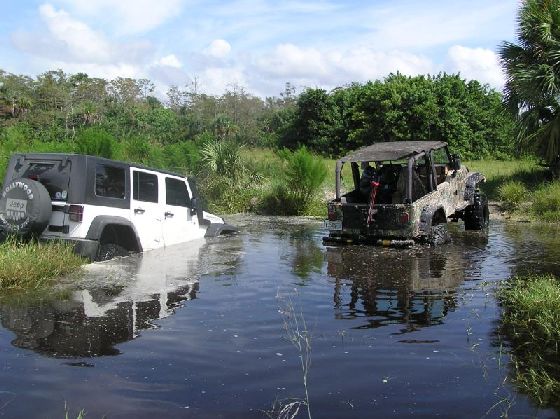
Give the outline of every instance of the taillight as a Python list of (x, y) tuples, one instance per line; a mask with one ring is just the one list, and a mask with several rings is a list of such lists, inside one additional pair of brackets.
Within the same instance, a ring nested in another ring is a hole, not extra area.
[(403, 224), (408, 224), (410, 220), (410, 217), (408, 213), (406, 212), (405, 212), (400, 215), (400, 223)]
[(80, 205), (70, 205), (68, 208), (68, 212), (69, 218), (71, 221), (78, 222), (82, 222), (83, 218), (84, 207)]

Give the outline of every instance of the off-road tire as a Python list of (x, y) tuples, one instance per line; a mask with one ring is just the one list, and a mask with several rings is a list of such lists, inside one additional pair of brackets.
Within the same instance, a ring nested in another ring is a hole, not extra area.
[(429, 235), (427, 238), (427, 242), (432, 246), (437, 246), (442, 245), (450, 241), (450, 235), (446, 223), (440, 223), (431, 226)]
[(486, 197), (478, 192), (475, 192), (473, 204), (466, 207), (464, 211), (464, 216), (465, 230), (472, 230), (479, 231), (484, 229), (488, 227), (489, 221), (489, 214), (488, 201)]
[(35, 235), (40, 235), (43, 230), (48, 226), (52, 212), (52, 204), (49, 193), (43, 184), (37, 181), (27, 178), (16, 178), (6, 184), (1, 192), (0, 199), (0, 223), (7, 234), (14, 234), (26, 238)]
[(131, 253), (123, 247), (117, 244), (113, 243), (104, 243), (99, 245), (97, 253), (94, 261), (104, 261), (112, 259), (116, 257), (123, 256), (127, 256)]

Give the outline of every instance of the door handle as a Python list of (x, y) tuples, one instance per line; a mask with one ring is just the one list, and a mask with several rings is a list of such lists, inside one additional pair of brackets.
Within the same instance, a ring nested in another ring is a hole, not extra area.
[(165, 218), (171, 218), (175, 215), (173, 213), (169, 212), (165, 212), (164, 214)]
[(134, 208), (134, 213), (137, 214), (141, 214), (145, 213), (145, 210), (141, 208), (136, 208), (135, 210)]

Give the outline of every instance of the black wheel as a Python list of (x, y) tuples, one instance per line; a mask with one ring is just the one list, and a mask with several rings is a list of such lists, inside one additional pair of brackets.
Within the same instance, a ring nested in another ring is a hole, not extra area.
[(431, 226), (429, 236), (427, 237), (427, 241), (430, 245), (434, 246), (438, 246), (446, 243), (450, 241), (450, 235), (448, 231), (447, 224), (445, 223), (440, 223)]
[(103, 261), (112, 259), (116, 257), (123, 256), (128, 256), (130, 252), (123, 247), (117, 244), (113, 243), (104, 243), (99, 245), (95, 261)]
[(39, 235), (47, 226), (50, 220), (52, 212), (52, 204), (49, 193), (41, 183), (31, 179), (25, 178), (17, 178), (7, 183), (1, 192), (0, 201), (0, 222), (7, 234), (13, 234), (23, 237), (29, 237), (35, 235)]
[(464, 214), (465, 230), (483, 230), (488, 226), (489, 222), (489, 211), (487, 197), (477, 192), (474, 197), (474, 202), (470, 205), (465, 208)]

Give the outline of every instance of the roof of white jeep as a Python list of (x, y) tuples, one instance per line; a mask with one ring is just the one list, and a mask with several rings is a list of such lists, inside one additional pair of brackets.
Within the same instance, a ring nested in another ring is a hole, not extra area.
[(440, 149), (448, 144), (442, 141), (396, 141), (394, 142), (381, 142), (361, 148), (350, 153), (338, 160), (345, 162), (383, 161), (391, 160), (398, 160), (410, 157), (410, 156), (434, 149)]

